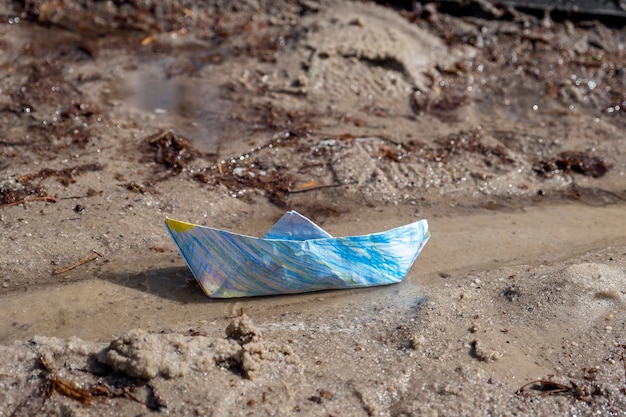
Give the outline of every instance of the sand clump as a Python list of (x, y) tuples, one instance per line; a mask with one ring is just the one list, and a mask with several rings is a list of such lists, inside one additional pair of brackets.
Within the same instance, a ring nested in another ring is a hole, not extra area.
[(112, 341), (104, 356), (103, 361), (115, 369), (135, 378), (149, 379), (159, 376), (170, 378), (185, 376), (191, 370), (205, 371), (215, 366), (215, 362), (210, 349), (211, 345), (204, 337), (192, 337), (175, 334), (169, 335), (162, 335), (152, 334), (137, 328)]
[(287, 346), (276, 346), (271, 343), (263, 342), (261, 334), (244, 313), (232, 321), (226, 329), (226, 339), (215, 340), (202, 335), (188, 336), (177, 334), (152, 334), (140, 329), (132, 330), (111, 342), (108, 348), (103, 351), (100, 360), (114, 369), (134, 378), (149, 379), (157, 377), (171, 378), (182, 377), (192, 372), (202, 373), (211, 371), (216, 367), (238, 371), (251, 380), (260, 376), (264, 361), (283, 362), (288, 365), (298, 367), (300, 363), (298, 356)]

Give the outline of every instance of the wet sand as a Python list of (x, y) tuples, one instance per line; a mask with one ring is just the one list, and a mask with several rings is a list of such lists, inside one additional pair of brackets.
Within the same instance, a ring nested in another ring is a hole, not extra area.
[[(161, 408), (173, 415), (618, 415), (626, 408), (624, 358), (626, 271), (625, 89), (623, 76), (625, 31), (596, 22), (551, 22), (522, 14), (491, 19), (447, 15), (430, 10), (415, 16), (364, 3), (324, 2), (229, 6), (168, 3), (171, 9), (109, 8), (96, 17), (81, 3), (58, 4), (41, 1), (22, 9), (9, 2), (2, 3), (2, 126), (0, 173), (0, 266), (0, 415), (135, 415)], [(162, 225), (165, 216), (261, 236), (286, 209), (299, 210), (336, 236), (377, 232), (422, 218), (428, 219), (432, 237), (403, 283), (386, 287), (248, 299), (212, 300), (202, 294)], [(67, 272), (61, 269), (94, 253), (94, 259)], [(543, 380), (544, 394), (530, 381)]]
[[(3, 297), (1, 342), (6, 343), (39, 335), (65, 337), (76, 336), (90, 340), (106, 341), (121, 332), (138, 327), (151, 331), (183, 325), (192, 327), (202, 318), (236, 314), (241, 307), (254, 318), (272, 317), (296, 306), (310, 310), (323, 310), (340, 307), (348, 294), (356, 302), (366, 304), (383, 290), (425, 296), (442, 284), (447, 284), (449, 279), (440, 276), (466, 274), (471, 271), (482, 271), (503, 265), (551, 263), (577, 255), (587, 250), (625, 244), (623, 230), (615, 227), (623, 218), (623, 206), (596, 208), (571, 205), (550, 205), (545, 207), (533, 207), (497, 214), (483, 212), (461, 216), (429, 217), (431, 231), (436, 234), (405, 281), (389, 290), (381, 288), (359, 291), (336, 291), (323, 293), (322, 302), (318, 294), (239, 300), (208, 300), (196, 284), (191, 275), (175, 253), (162, 260), (163, 256), (155, 256), (152, 262), (164, 265), (124, 276), (103, 274), (102, 278), (82, 280), (64, 285), (14, 292)], [(376, 231), (390, 224), (389, 219), (401, 217), (398, 209), (374, 214), (364, 211), (359, 217), (326, 227), (337, 235), (368, 232), (358, 230), (363, 218), (367, 216), (369, 225)], [(479, 256), (467, 248), (481, 248)]]

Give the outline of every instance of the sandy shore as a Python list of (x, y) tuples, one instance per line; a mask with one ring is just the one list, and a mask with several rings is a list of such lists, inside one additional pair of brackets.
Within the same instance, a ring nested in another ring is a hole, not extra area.
[[(507, 11), (501, 16), (451, 16), (429, 7), (414, 15), (371, 4), (340, 2), (222, 3), (168, 2), (146, 9), (135, 3), (106, 7), (88, 2), (33, 2), (24, 7), (7, 1), (0, 4), (1, 40), (0, 233), (0, 415), (146, 415), (159, 409), (174, 415), (415, 415), (620, 415), (626, 408), (625, 340), (626, 228), (624, 31), (593, 21), (556, 21)], [(404, 281), (394, 286), (252, 299), (211, 300), (202, 293), (166, 233), (162, 219), (169, 217), (260, 236), (288, 209), (299, 210), (336, 236), (377, 232), (426, 217), (433, 236)]]

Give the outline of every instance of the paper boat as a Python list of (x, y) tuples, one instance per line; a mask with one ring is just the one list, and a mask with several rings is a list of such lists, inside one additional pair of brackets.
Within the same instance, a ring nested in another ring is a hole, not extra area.
[(406, 275), (430, 236), (427, 221), (423, 220), (383, 232), (359, 236), (333, 237), (310, 220), (294, 211), (284, 214), (262, 239), (166, 218), (165, 225), (194, 276), (206, 294), (211, 297), (223, 298), (257, 296), (386, 285), (400, 282)]

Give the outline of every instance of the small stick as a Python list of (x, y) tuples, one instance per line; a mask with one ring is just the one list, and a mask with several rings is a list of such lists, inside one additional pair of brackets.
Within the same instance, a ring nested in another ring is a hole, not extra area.
[(516, 394), (521, 395), (527, 395), (527, 388), (533, 385), (539, 385), (538, 392), (539, 390), (541, 395), (551, 395), (560, 393), (571, 392), (573, 389), (563, 384), (548, 380), (541, 380), (532, 381), (524, 385), (516, 391)]
[(68, 266), (55, 269), (52, 273), (54, 274), (52, 275), (58, 275), (64, 273), (77, 267), (81, 265), (96, 259), (102, 256), (102, 255), (94, 250), (93, 250), (91, 254)]
[(122, 392), (124, 393), (122, 395), (129, 399), (145, 406), (148, 408), (150, 408), (149, 406), (140, 399), (138, 398), (131, 392), (129, 387), (125, 387)]
[(318, 185), (315, 181), (309, 181), (311, 182), (304, 183), (288, 189), (287, 192), (292, 193), (301, 193), (320, 189), (327, 188), (341, 187), (343, 184), (327, 184), (329, 185), (321, 184)]
[(152, 143), (156, 142), (163, 138), (168, 134), (171, 132), (167, 130), (161, 130), (160, 132), (156, 134), (149, 138), (149, 142)]
[(44, 201), (54, 203), (56, 203), (58, 199), (56, 196), (38, 196), (36, 197), (28, 198), (24, 198), (20, 200), (0, 205), (0, 208), (4, 208), (13, 206), (29, 202), (36, 201)]

